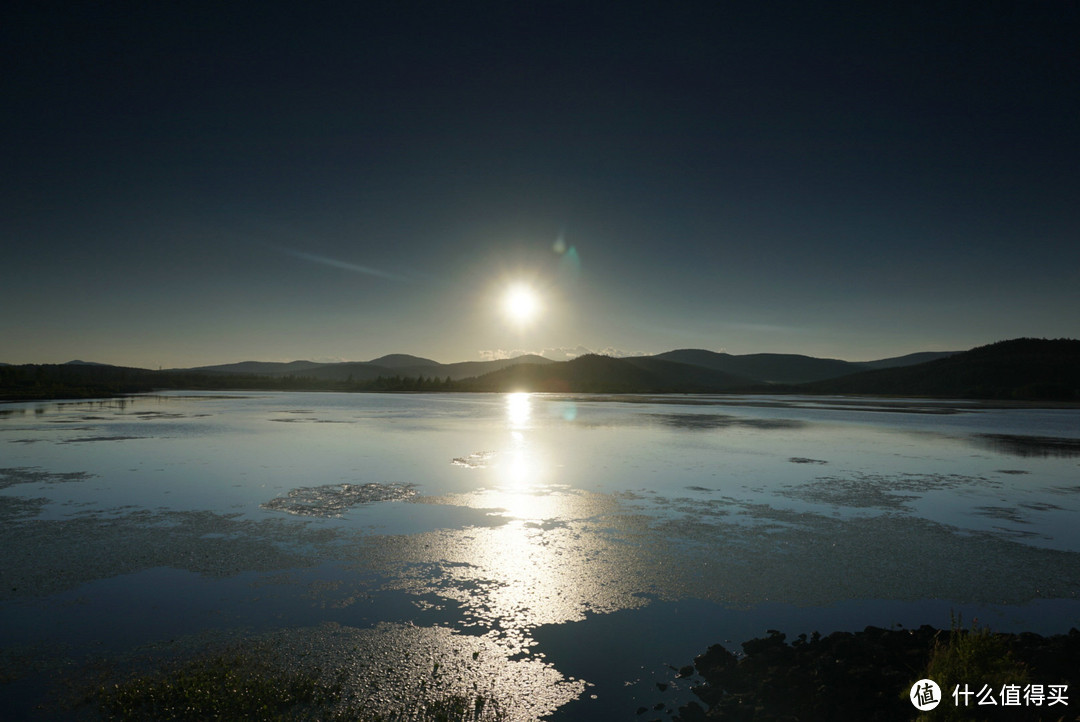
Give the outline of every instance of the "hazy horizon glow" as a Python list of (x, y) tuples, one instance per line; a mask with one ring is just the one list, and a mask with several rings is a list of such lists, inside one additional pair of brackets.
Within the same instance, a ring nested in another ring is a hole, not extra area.
[[(0, 82), (13, 111), (0, 117), (4, 167), (0, 209), (0, 363), (61, 363), (74, 359), (151, 368), (189, 367), (250, 360), (369, 359), (400, 352), (454, 363), (548, 348), (555, 357), (582, 348), (628, 355), (698, 348), (867, 360), (929, 350), (959, 350), (1014, 337), (1080, 337), (1080, 138), (1075, 123), (1080, 114), (1080, 5), (989, 2), (968, 7), (914, 2), (866, 11), (862, 4), (751, 3), (483, 5), (468, 3), (419, 10), (392, 3), (372, 7), (331, 1), (316, 8), (271, 2), (200, 8), (161, 4), (124, 14), (90, 4), (57, 9), (35, 4), (4, 12), (0, 36), (8, 61)], [(543, 310), (529, 324), (508, 322), (500, 297), (511, 282), (529, 282)]]

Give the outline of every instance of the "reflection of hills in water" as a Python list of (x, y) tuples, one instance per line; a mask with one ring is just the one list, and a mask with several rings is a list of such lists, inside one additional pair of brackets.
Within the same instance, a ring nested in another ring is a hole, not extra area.
[(1080, 456), (1080, 439), (1071, 438), (1001, 434), (978, 434), (973, 437), (977, 444), (990, 448), (996, 451), (1023, 457), (1055, 457), (1068, 458)]

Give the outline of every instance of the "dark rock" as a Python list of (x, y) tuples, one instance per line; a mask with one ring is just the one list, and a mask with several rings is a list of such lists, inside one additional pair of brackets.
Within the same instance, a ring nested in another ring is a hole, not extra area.
[(741, 644), (746, 655), (753, 655), (778, 649), (786, 646), (784, 643), (785, 635), (775, 630), (768, 630), (769, 636), (765, 638), (752, 639)]
[(704, 675), (707, 670), (723, 670), (735, 666), (738, 661), (734, 654), (718, 643), (709, 647), (705, 653), (695, 658), (695, 665), (698, 671)]
[(678, 709), (678, 719), (684, 722), (706, 722), (707, 719), (705, 709), (700, 706), (697, 702), (691, 702)]

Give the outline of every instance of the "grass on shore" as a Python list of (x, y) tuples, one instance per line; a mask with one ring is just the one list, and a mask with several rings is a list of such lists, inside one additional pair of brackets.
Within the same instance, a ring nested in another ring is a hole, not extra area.
[[(970, 629), (964, 629), (960, 617), (952, 617), (950, 632), (946, 641), (936, 640), (924, 676), (939, 684), (943, 699), (937, 708), (921, 715), (920, 719), (947, 721), (985, 719), (1001, 713), (1001, 707), (978, 706), (973, 696), (968, 705), (956, 704), (951, 695), (958, 685), (977, 694), (984, 685), (999, 692), (1005, 684), (1024, 685), (1028, 680), (1028, 671), (1025, 665), (1011, 656), (1003, 639), (984, 626), (980, 627), (976, 618)], [(1006, 714), (1011, 711), (1015, 720), (1016, 710), (1005, 709)]]

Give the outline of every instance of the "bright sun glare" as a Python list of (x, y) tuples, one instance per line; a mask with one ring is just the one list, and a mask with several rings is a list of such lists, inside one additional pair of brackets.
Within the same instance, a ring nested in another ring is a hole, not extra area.
[(522, 284), (516, 284), (508, 289), (504, 298), (504, 310), (510, 319), (519, 323), (524, 323), (533, 319), (538, 313), (540, 304), (536, 294), (529, 286)]

